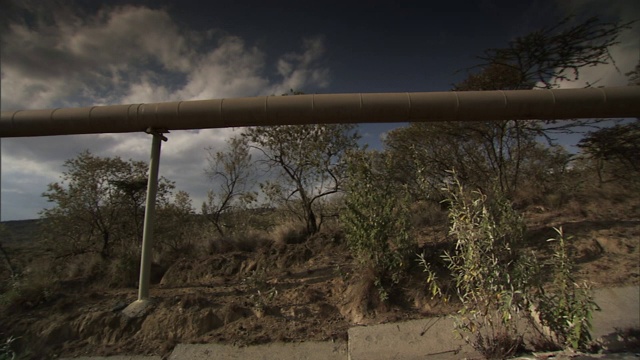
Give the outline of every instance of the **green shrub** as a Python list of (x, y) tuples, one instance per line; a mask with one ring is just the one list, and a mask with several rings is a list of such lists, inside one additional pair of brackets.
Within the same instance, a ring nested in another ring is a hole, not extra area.
[[(454, 172), (453, 181), (446, 189), (448, 195), (450, 228), (449, 232), (456, 240), (455, 251), (446, 252), (443, 256), (454, 283), (455, 294), (443, 294), (447, 296), (457, 296), (462, 305), (456, 327), (456, 331), (488, 358), (503, 358), (514, 354), (524, 343), (517, 326), (518, 318), (516, 314), (526, 308), (529, 282), (534, 275), (531, 271), (531, 259), (522, 252), (524, 230), (523, 219), (513, 209), (509, 201), (496, 190), (492, 200), (480, 191), (469, 192), (465, 190)], [(433, 271), (423, 257), (421, 261), (427, 273), (427, 279), (433, 296), (442, 292)], [(469, 335), (474, 336), (473, 340), (469, 339)]]
[(375, 153), (361, 151), (351, 153), (348, 162), (348, 180), (346, 187), (345, 207), (340, 218), (349, 248), (360, 265), (373, 271), (374, 275), (373, 280), (382, 301), (387, 300), (389, 293), (405, 273), (410, 245), (409, 231), (411, 222), (408, 204), (408, 193), (405, 189), (396, 187), (388, 180), (385, 171), (388, 167), (387, 159)]
[(548, 327), (551, 331), (550, 337), (553, 342), (562, 347), (569, 347), (575, 350), (587, 349), (591, 342), (590, 330), (593, 312), (598, 308), (591, 295), (589, 285), (585, 282), (581, 284), (577, 283), (572, 275), (573, 265), (562, 228), (554, 228), (557, 233), (557, 237), (547, 240), (555, 242), (554, 254), (551, 263), (553, 270), (553, 282), (551, 290), (547, 291), (541, 288), (538, 304), (538, 308), (541, 325)]

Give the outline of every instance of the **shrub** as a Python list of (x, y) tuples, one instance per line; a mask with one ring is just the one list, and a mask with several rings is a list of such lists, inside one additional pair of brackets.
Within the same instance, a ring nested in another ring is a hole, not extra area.
[(348, 245), (355, 258), (363, 267), (371, 269), (374, 274), (374, 283), (383, 302), (387, 299), (390, 291), (400, 280), (406, 268), (410, 242), (409, 232), (411, 219), (408, 204), (408, 193), (406, 189), (397, 187), (390, 182), (385, 171), (388, 167), (388, 158), (379, 158), (376, 153), (361, 152), (352, 153), (348, 161), (348, 170), (347, 195), (345, 201), (345, 208), (340, 218)]
[(52, 300), (57, 290), (59, 285), (57, 277), (50, 271), (49, 264), (44, 262), (39, 264), (34, 263), (20, 275), (14, 276), (11, 280), (10, 286), (0, 297), (0, 306), (10, 309), (30, 309)]
[(550, 340), (562, 347), (569, 347), (575, 350), (586, 349), (590, 345), (591, 339), (590, 331), (593, 311), (598, 308), (591, 295), (589, 285), (585, 282), (581, 284), (577, 283), (572, 275), (573, 265), (562, 228), (554, 228), (557, 233), (557, 237), (547, 240), (555, 242), (554, 254), (551, 263), (553, 270), (553, 282), (551, 291), (546, 291), (541, 287), (538, 308), (541, 325), (548, 327), (551, 331)]
[[(503, 358), (514, 354), (523, 344), (523, 339), (517, 328), (517, 313), (526, 308), (528, 288), (532, 273), (531, 259), (522, 253), (524, 229), (523, 219), (514, 211), (509, 201), (496, 190), (492, 200), (480, 191), (466, 192), (454, 172), (452, 182), (446, 189), (450, 206), (449, 218), (450, 222), (450, 233), (456, 240), (455, 250), (443, 255), (455, 285), (455, 294), (463, 306), (458, 312), (459, 320), (455, 328), (460, 335), (469, 334), (475, 337), (472, 341), (467, 337), (464, 338), (487, 358)], [(423, 257), (421, 261), (425, 269), (432, 296), (442, 292), (433, 271)]]
[(117, 287), (134, 287), (138, 284), (140, 271), (140, 254), (136, 252), (132, 251), (130, 252), (124, 252), (113, 259), (109, 265), (107, 276), (107, 281), (110, 286)]

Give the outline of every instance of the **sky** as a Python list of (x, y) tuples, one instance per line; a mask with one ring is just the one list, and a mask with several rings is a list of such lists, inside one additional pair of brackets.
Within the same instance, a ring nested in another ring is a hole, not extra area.
[[(607, 21), (628, 21), (640, 19), (640, 0), (558, 0), (506, 1), (502, 0), (414, 1), (336, 1), (310, 2), (262, 1), (258, 2), (169, 0), (151, 1), (72, 1), (3, 0), (0, 57), (0, 103), (2, 110), (35, 109), (273, 95), (279, 95), (292, 89), (312, 93), (402, 92), (447, 91), (466, 76), (465, 69), (479, 63), (477, 57), (486, 49), (506, 46), (509, 41), (574, 14), (576, 21), (596, 15)], [(37, 218), (39, 211), (48, 206), (42, 195), (48, 184), (60, 180), (64, 161), (87, 149), (96, 155), (148, 161), (152, 137), (146, 134), (102, 134), (90, 135), (1, 139), (1, 216), (2, 221)], [(242, 129), (207, 129), (196, 131), (176, 131), (167, 135), (169, 141), (163, 144), (159, 174), (176, 182), (176, 188), (190, 193), (195, 208), (199, 209), (208, 189), (213, 187), (204, 174), (207, 163), (207, 149), (224, 150), (226, 140)], [(617, 64), (584, 69), (578, 82), (561, 85), (565, 87), (583, 87), (587, 81), (602, 86), (627, 85), (625, 73), (634, 69), (640, 55), (640, 24), (635, 24), (610, 51)], [(360, 124), (361, 141), (374, 148), (381, 147), (380, 137), (400, 124)]]

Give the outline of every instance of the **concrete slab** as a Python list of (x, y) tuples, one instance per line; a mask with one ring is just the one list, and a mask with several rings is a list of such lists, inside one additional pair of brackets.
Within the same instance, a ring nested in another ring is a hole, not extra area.
[(438, 317), (416, 320), (400, 323), (393, 323), (371, 326), (356, 327), (349, 329), (349, 360), (394, 359), (404, 359), (408, 360), (419, 359), (460, 359), (473, 357), (477, 358), (482, 356), (461, 339), (457, 338), (453, 331), (454, 327), (454, 320), (450, 317)]
[[(454, 323), (452, 317), (437, 317), (404, 322), (349, 328), (349, 343), (341, 342), (323, 342), (277, 343), (245, 347), (217, 344), (178, 344), (170, 356), (169, 360), (188, 359), (215, 359), (219, 360), (242, 359), (320, 360), (329, 359), (369, 360), (388, 359), (396, 359), (411, 360), (416, 359), (442, 360), (470, 358), (481, 358), (480, 354), (453, 333)], [(592, 337), (602, 339), (606, 342), (615, 341), (618, 331), (630, 328), (640, 328), (640, 288), (636, 286), (620, 288), (602, 289), (594, 291), (594, 299), (602, 309), (594, 314)], [(73, 359), (90, 360), (160, 360), (159, 356), (116, 356), (112, 357), (81, 357)], [(584, 359), (631, 359), (635, 354), (606, 354), (604, 355), (585, 355)]]
[(306, 360), (347, 359), (347, 346), (346, 342), (303, 342), (299, 343), (273, 343), (269, 344), (244, 347), (239, 347), (231, 345), (215, 344), (181, 344), (177, 345), (171, 354), (168, 360), (179, 360), (183, 359), (202, 360), (208, 359), (225, 360), (235, 359), (288, 360)]
[[(480, 358), (482, 356), (461, 339), (457, 339), (453, 332), (454, 320), (450, 317), (438, 317), (398, 323), (356, 327), (349, 329), (349, 360), (392, 359), (447, 359)], [(623, 344), (616, 346), (617, 334), (618, 329), (640, 328), (640, 287), (633, 286), (620, 288), (602, 289), (594, 291), (594, 299), (602, 310), (594, 313), (592, 334), (594, 339), (599, 338), (603, 340), (607, 348), (611, 350), (619, 350)]]
[(634, 286), (629, 287), (600, 289), (594, 291), (594, 300), (602, 310), (594, 313), (592, 335), (595, 338), (601, 338), (616, 333), (617, 329), (640, 328), (640, 287)]

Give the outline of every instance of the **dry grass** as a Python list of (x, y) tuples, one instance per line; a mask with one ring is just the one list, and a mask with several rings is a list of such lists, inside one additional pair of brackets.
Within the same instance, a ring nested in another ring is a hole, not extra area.
[(304, 225), (299, 222), (295, 222), (290, 220), (277, 225), (270, 231), (271, 238), (275, 244), (297, 244), (302, 243), (306, 241), (308, 237), (306, 233), (306, 229)]
[(35, 307), (50, 300), (59, 288), (59, 283), (57, 278), (51, 270), (51, 264), (47, 261), (34, 262), (20, 275), (10, 280), (9, 288), (0, 297), (0, 307), (10, 311), (22, 309), (30, 309)]
[(210, 237), (207, 243), (207, 252), (210, 254), (223, 254), (237, 251), (246, 252), (253, 252), (272, 243), (273, 241), (269, 233), (262, 230), (249, 229), (241, 232), (223, 236), (215, 235)]

